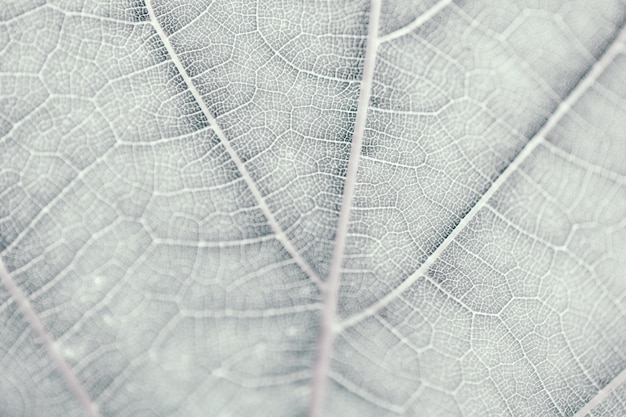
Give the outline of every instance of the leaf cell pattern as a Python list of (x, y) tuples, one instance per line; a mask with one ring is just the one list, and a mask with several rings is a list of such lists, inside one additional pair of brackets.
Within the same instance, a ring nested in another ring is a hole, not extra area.
[(626, 411), (626, 38), (624, 1), (341, 0), (337, 1), (0, 0), (0, 308), (0, 415), (13, 417), (238, 416), (623, 416)]

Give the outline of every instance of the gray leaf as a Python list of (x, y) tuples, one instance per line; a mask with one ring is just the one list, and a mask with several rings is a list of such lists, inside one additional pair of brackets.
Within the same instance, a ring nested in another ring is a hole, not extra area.
[(0, 0), (0, 279), (0, 415), (14, 417), (291, 416), (626, 416), (626, 61), (626, 4), (623, 0), (522, 2), (365, 0), (318, 1)]

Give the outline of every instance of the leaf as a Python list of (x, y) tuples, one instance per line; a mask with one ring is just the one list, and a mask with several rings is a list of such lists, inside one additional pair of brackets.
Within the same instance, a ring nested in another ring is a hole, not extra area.
[(0, 416), (563, 416), (626, 415), (626, 262), (626, 140), (625, 2), (618, 0), (556, 2), (418, 1), (136, 1), (1, 0), (0, 7), (0, 243), (2, 258), (0, 304)]

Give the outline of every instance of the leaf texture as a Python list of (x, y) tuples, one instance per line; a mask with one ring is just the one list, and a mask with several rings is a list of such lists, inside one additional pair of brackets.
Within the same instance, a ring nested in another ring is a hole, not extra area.
[(316, 1), (0, 0), (0, 247), (2, 260), (0, 300), (0, 415), (13, 417), (240, 416), (621, 416), (626, 414), (626, 74), (626, 3), (622, 0), (583, 1), (375, 0)]

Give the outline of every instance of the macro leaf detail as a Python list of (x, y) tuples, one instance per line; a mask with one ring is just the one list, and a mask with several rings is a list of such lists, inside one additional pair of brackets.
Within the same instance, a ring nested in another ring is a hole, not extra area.
[(0, 415), (14, 417), (291, 416), (621, 416), (626, 414), (626, 101), (626, 3), (622, 0), (579, 1), (365, 0), (328, 1), (0, 0), (0, 323)]

